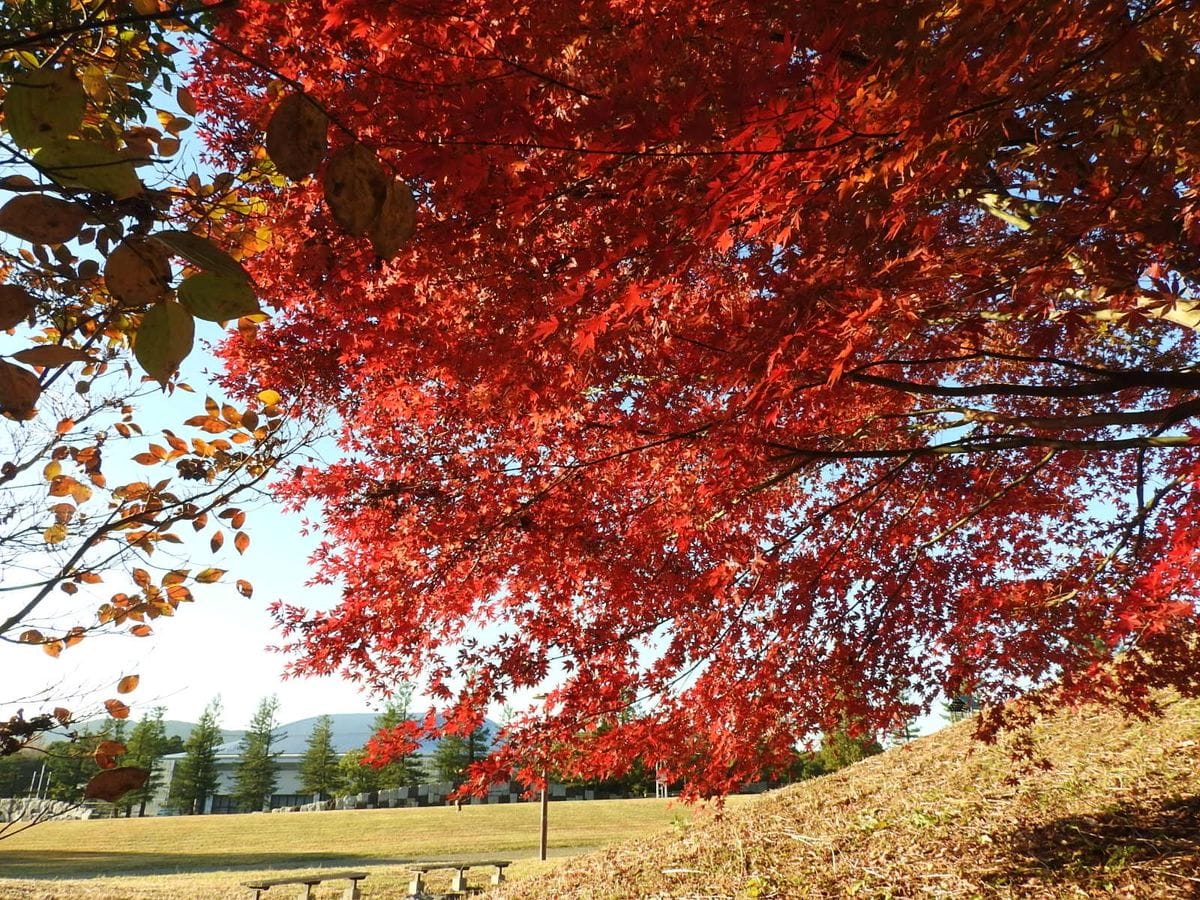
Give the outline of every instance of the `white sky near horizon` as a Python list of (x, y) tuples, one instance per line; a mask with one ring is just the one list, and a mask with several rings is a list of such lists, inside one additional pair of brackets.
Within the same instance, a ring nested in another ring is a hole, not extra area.
[[(90, 709), (115, 694), (113, 688), (122, 675), (137, 674), (142, 678), (138, 690), (121, 698), (132, 706), (134, 718), (157, 705), (165, 706), (168, 718), (195, 721), (213, 696), (221, 695), (225, 728), (243, 728), (263, 697), (273, 693), (279, 696), (281, 720), (291, 720), (328, 712), (364, 712), (375, 706), (350, 683), (336, 678), (285, 679), (282, 672), (289, 657), (265, 649), (281, 640), (266, 607), (275, 600), (321, 609), (337, 603), (340, 593), (336, 586), (307, 586), (312, 573), (308, 560), (320, 537), (302, 535), (302, 516), (286, 513), (277, 505), (261, 502), (244, 505), (251, 544), (244, 557), (237, 554), (229, 537), (219, 554), (212, 554), (207, 545), (210, 528), (188, 544), (192, 567), (212, 565), (229, 571), (218, 584), (191, 586), (195, 603), (182, 604), (174, 617), (155, 620), (151, 637), (139, 638), (123, 633), (95, 634), (53, 659), (38, 648), (8, 646), (0, 655), (0, 716), (7, 716), (23, 705), (29, 714), (50, 687), (54, 704)], [(204, 371), (216, 366), (210, 352), (199, 343), (182, 376), (197, 392), (158, 395), (140, 404), (137, 419), (151, 440), (155, 429), (178, 426), (180, 420), (202, 412), (205, 392), (220, 398)], [(98, 585), (58, 602), (83, 613), (106, 599), (107, 593), (127, 587), (116, 582)], [(234, 585), (240, 577), (254, 584), (253, 598), (242, 598)], [(122, 457), (143, 450), (146, 442), (134, 439), (121, 447)], [(205, 333), (210, 340), (218, 337), (215, 325)], [(109, 462), (115, 463), (119, 455), (109, 446)]]

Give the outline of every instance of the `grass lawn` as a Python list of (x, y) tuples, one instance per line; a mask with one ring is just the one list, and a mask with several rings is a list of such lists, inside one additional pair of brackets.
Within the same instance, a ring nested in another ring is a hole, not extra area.
[[(519, 861), (508, 870), (511, 878), (523, 878), (543, 872), (568, 856), (621, 841), (667, 833), (692, 819), (691, 809), (657, 799), (551, 803), (549, 837), (551, 861), (536, 861), (539, 807), (533, 803), (411, 809), (49, 822), (0, 842), (0, 898), (31, 900), (74, 897), (107, 900), (121, 898), (250, 897), (239, 884), (255, 875), (284, 870), (366, 868), (372, 875), (363, 885), (366, 898), (397, 898), (407, 896), (407, 862), (451, 858), (510, 858)], [(272, 890), (286, 900), (294, 895), (291, 887)], [(336, 887), (316, 896), (336, 897)], [(439, 887), (436, 875), (429, 884)]]

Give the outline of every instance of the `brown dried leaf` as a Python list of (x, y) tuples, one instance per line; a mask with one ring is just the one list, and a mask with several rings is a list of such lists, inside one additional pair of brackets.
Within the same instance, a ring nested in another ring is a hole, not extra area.
[(34, 415), (37, 402), (41, 394), (41, 389), (38, 378), (30, 371), (0, 359), (0, 413), (7, 413), (17, 420), (29, 419)]
[(76, 362), (85, 362), (90, 360), (89, 355), (82, 349), (58, 345), (46, 344), (27, 348), (12, 354), (12, 358), (25, 363), (41, 367), (54, 368)]
[(104, 702), (105, 709), (112, 718), (123, 719), (128, 718), (130, 713), (130, 709), (126, 704), (119, 700), (115, 699), (109, 699)]
[(104, 267), (105, 284), (110, 294), (121, 303), (128, 306), (141, 306), (156, 302), (168, 294), (171, 271), (168, 252), (162, 245), (140, 238), (132, 237), (127, 239), (109, 255)]
[(313, 174), (318, 168), (328, 149), (327, 131), (329, 123), (324, 112), (301, 93), (288, 95), (277, 105), (268, 124), (265, 143), (268, 155), (280, 172), (293, 181), (299, 181)]
[(378, 256), (385, 260), (391, 259), (411, 237), (415, 229), (416, 202), (411, 190), (405, 182), (396, 178), (389, 184), (379, 215), (370, 228), (370, 238)]
[(10, 284), (0, 284), (0, 330), (5, 330), (13, 327), (25, 320), (36, 307), (37, 301), (27, 290), (19, 286)]
[(331, 159), (324, 173), (324, 194), (334, 220), (351, 236), (365, 235), (379, 217), (388, 191), (388, 178), (372, 151), (355, 142), (339, 150)]
[(83, 226), (87, 211), (79, 204), (40, 194), (28, 194), (12, 198), (0, 208), (0, 229), (21, 239), (36, 244), (61, 244), (74, 238)]
[(135, 767), (118, 767), (104, 770), (91, 778), (85, 788), (84, 798), (101, 800), (114, 803), (127, 793), (143, 786), (149, 778), (148, 770)]

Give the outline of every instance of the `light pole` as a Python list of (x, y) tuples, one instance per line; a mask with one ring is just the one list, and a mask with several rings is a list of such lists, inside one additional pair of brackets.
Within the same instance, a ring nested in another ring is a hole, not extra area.
[[(540, 799), (540, 827), (539, 860), (545, 861), (547, 858), (548, 821), (549, 775), (548, 762), (544, 761), (542, 768), (542, 783)], [(533, 700), (545, 702), (548, 696), (546, 693), (533, 696)], [(543, 719), (547, 718), (548, 708), (543, 704)]]

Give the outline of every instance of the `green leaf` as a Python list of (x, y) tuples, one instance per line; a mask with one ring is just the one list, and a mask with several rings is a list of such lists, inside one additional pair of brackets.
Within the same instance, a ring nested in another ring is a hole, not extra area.
[(104, 145), (81, 140), (62, 140), (48, 143), (33, 156), (33, 163), (60, 184), (66, 187), (81, 187), (110, 194), (118, 199), (126, 199), (142, 193), (143, 186), (136, 174), (132, 163)]
[(179, 300), (195, 317), (209, 321), (224, 322), (261, 312), (252, 287), (244, 279), (208, 272), (187, 277), (178, 288)]
[(86, 105), (86, 96), (82, 85), (70, 69), (39, 69), (19, 74), (3, 99), (4, 124), (13, 141), (22, 148), (31, 149), (45, 146), (51, 142), (61, 140), (78, 131), (82, 123)]
[(152, 377), (164, 386), (190, 352), (192, 348), (194, 337), (194, 321), (191, 314), (179, 303), (167, 302), (152, 307), (145, 315), (135, 337), (134, 354), (142, 368)]
[(245, 269), (231, 256), (206, 238), (187, 231), (161, 231), (150, 236), (172, 252), (197, 267), (209, 272), (250, 283), (251, 279)]

